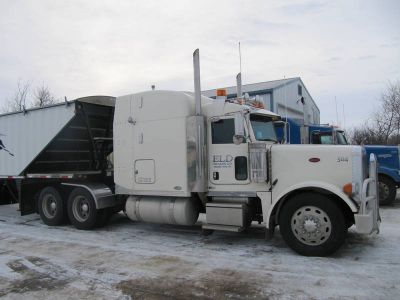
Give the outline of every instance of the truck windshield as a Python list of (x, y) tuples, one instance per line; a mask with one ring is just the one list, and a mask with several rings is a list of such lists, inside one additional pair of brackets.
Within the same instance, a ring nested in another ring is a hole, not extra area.
[(343, 131), (336, 131), (337, 143), (337, 144), (342, 145), (347, 145), (348, 143), (345, 135)]
[(267, 116), (262, 115), (258, 115), (250, 114), (250, 119), (255, 138), (260, 141), (270, 141), (277, 142), (277, 139), (274, 124), (271, 118)]

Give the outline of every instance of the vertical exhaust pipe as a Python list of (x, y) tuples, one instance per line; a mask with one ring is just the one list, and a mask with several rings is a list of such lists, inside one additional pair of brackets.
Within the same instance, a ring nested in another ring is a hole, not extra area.
[(201, 116), (201, 96), (200, 75), (200, 70), (199, 53), (199, 49), (196, 49), (193, 54), (193, 58), (194, 76), (194, 85), (195, 105), (195, 115), (197, 116)]
[(236, 77), (237, 89), (237, 97), (238, 99), (242, 98), (242, 82), (241, 73), (238, 73)]

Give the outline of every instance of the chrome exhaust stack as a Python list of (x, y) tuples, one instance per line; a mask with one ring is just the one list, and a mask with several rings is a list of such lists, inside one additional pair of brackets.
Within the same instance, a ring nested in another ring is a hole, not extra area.
[(195, 115), (197, 116), (201, 116), (201, 95), (200, 74), (200, 70), (199, 53), (199, 49), (196, 49), (193, 54), (194, 77), (194, 85), (195, 105)]
[(237, 89), (237, 99), (241, 99), (242, 97), (242, 82), (241, 73), (238, 73), (236, 77)]

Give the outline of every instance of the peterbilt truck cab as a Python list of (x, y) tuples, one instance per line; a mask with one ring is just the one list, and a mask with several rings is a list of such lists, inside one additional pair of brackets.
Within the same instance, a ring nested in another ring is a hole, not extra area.
[(116, 193), (128, 196), (126, 203), (126, 213), (132, 220), (185, 225), (194, 225), (200, 212), (205, 213), (206, 221), (202, 226), (204, 230), (243, 231), (255, 221), (265, 224), (268, 235), (272, 235), (274, 228), (279, 225), (282, 236), (291, 248), (304, 255), (327, 255), (335, 251), (344, 241), (348, 228), (354, 224), (357, 232), (369, 234), (379, 230), (379, 216), (376, 187), (376, 167), (374, 155), (368, 161), (361, 146), (348, 146), (283, 145), (277, 143), (273, 122), (281, 117), (269, 111), (251, 106), (212, 100), (206, 97), (199, 97), (201, 102), (201, 113), (195, 113), (196, 95), (188, 92), (150, 91), (117, 98), (114, 121), (114, 165)]

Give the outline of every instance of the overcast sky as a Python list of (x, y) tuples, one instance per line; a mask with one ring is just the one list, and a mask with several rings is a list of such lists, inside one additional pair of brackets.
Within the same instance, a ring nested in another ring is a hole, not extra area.
[(338, 103), (339, 123), (343, 124), (342, 110), (345, 105), (346, 127), (363, 123), (377, 106), (377, 100), (389, 81), (400, 80), (400, 1), (265, 1), (203, 1), (102, 1), (0, 0), (0, 106), (14, 94), (18, 81), (29, 81), (33, 87), (45, 83), (56, 97), (72, 99), (83, 96), (98, 94), (117, 96), (150, 89), (152, 83), (159, 89), (193, 90), (192, 51), (200, 47), (201, 63), (202, 89), (235, 85), (235, 74), (239, 71), (238, 42), (242, 45), (243, 84), (300, 76), (321, 110), (321, 122), (336, 122), (335, 95)]

